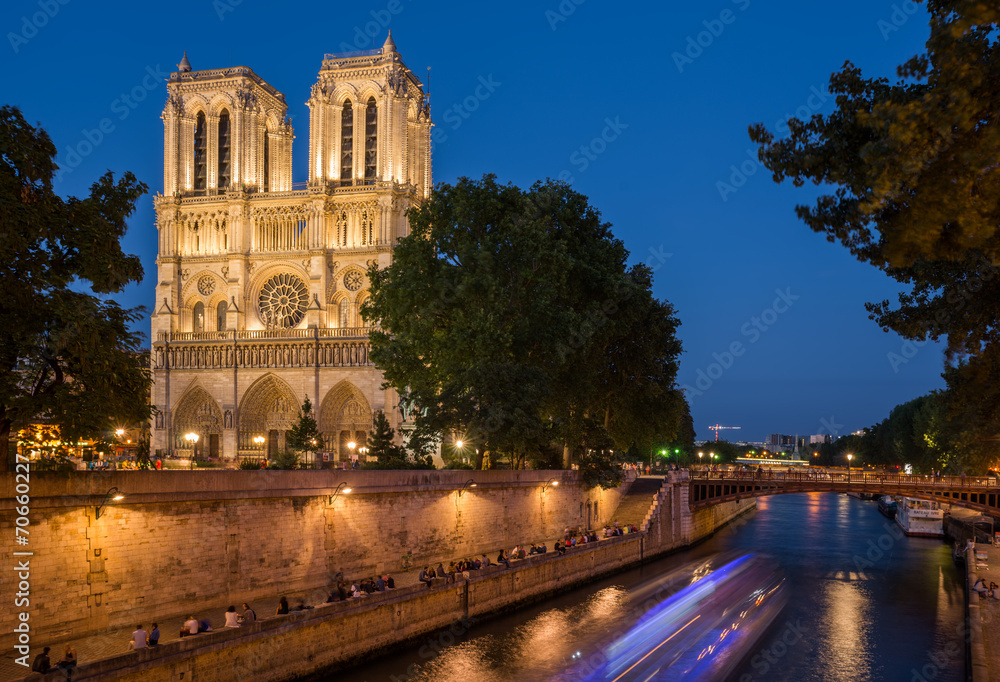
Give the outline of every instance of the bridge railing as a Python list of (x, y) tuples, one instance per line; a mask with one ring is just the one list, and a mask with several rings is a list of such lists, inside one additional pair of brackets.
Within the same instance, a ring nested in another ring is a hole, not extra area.
[(778, 471), (771, 469), (759, 471), (754, 470), (740, 471), (691, 471), (690, 476), (692, 481), (744, 482), (763, 481), (808, 483), (823, 482), (835, 482), (861, 486), (883, 486), (887, 484), (912, 487), (927, 486), (946, 488), (1000, 488), (1000, 481), (995, 477), (936, 476), (926, 475), (852, 471), (830, 471), (808, 470)]

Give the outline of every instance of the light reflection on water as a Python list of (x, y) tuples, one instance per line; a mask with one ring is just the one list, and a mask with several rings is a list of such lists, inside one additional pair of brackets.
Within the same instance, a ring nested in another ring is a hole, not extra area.
[(627, 611), (629, 592), (622, 586), (611, 586), (600, 590), (578, 605), (567, 609), (555, 608), (547, 610), (502, 636), (487, 635), (449, 648), (436, 658), (420, 667), (418, 675), (408, 679), (443, 681), (454, 680), (491, 682), (505, 680), (545, 680), (556, 674), (571, 660), (579, 642), (605, 634), (616, 627)]
[(827, 642), (820, 656), (821, 677), (825, 679), (844, 679), (863, 680), (872, 679), (868, 631), (870, 614), (866, 613), (870, 605), (867, 595), (861, 594), (860, 582), (824, 581), (823, 610), (829, 614), (825, 628), (820, 637)]
[(950, 546), (938, 540), (902, 537), (896, 526), (879, 514), (875, 503), (832, 494), (801, 494), (760, 498), (756, 514), (725, 529), (698, 546), (528, 608), (475, 625), (465, 640), (433, 656), (419, 655), (421, 644), (353, 670), (334, 673), (338, 682), (368, 682), (413, 679), (454, 682), (528, 681), (550, 679), (580, 647), (616, 629), (628, 608), (628, 591), (678, 568), (729, 551), (762, 551), (775, 558), (788, 578), (790, 602), (730, 679), (740, 682), (768, 681), (811, 682), (870, 680), (912, 682), (914, 673), (936, 660), (949, 663), (934, 670), (933, 682), (959, 682), (965, 679), (962, 635), (964, 583), (951, 561)]

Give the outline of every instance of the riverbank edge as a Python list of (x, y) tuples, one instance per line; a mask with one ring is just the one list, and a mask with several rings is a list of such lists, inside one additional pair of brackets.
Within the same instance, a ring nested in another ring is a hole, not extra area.
[[(406, 644), (411, 645), (430, 635), (428, 660), (473, 622), (477, 623), (699, 544), (757, 507), (753, 498), (725, 505), (733, 513), (725, 513), (711, 531), (676, 546), (648, 548), (651, 532), (631, 534), (572, 549), (564, 557), (552, 554), (528, 558), (512, 569), (490, 568), (484, 575), (428, 588), (420, 585), (368, 597), (362, 603), (352, 601), (321, 605), (307, 611), (260, 620), (248, 628), (218, 631), (80, 665), (72, 675), (76, 681), (136, 680), (150, 681), (206, 678), (222, 681), (248, 679), (281, 681), (307, 678), (320, 668), (324, 674), (354, 666)], [(58, 671), (42, 676), (34, 674), (21, 679), (35, 681), (65, 679), (65, 673)]]
[[(711, 539), (715, 534), (731, 525), (744, 522), (747, 516), (756, 511), (756, 504), (740, 511), (720, 524), (710, 533), (699, 537), (684, 545), (659, 550), (652, 554), (643, 554), (647, 533), (642, 533), (640, 537), (630, 541), (640, 543), (640, 558), (636, 563), (628, 564), (561, 585), (550, 592), (526, 596), (519, 600), (488, 612), (478, 614), (469, 625), (473, 626), (482, 624), (490, 620), (588, 585), (601, 580), (642, 566), (696, 547)], [(373, 650), (330, 668), (322, 669), (308, 675), (294, 678), (296, 682), (325, 682), (331, 673), (342, 672), (363, 664), (373, 661), (390, 649), (408, 648), (427, 641), (440, 631), (439, 637), (450, 631), (456, 639), (465, 634), (465, 625), (459, 620), (450, 627), (440, 630), (421, 633), (407, 639), (392, 643), (379, 650)], [(461, 634), (454, 632), (456, 623), (462, 627)], [(486, 578), (478, 577), (469, 580), (482, 580)], [(404, 681), (408, 677), (398, 678)]]
[(966, 567), (966, 624), (968, 635), (966, 639), (968, 676), (971, 682), (990, 682), (990, 677), (985, 650), (985, 644), (982, 631), (981, 607), (979, 601), (979, 594), (972, 589), (973, 581), (973, 571), (976, 565), (975, 550), (971, 548), (966, 550), (965, 563)]

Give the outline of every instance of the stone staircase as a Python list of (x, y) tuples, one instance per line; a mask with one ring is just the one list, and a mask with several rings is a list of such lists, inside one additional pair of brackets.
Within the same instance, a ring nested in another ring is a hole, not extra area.
[(627, 493), (622, 497), (618, 507), (611, 517), (612, 521), (620, 525), (633, 524), (641, 531), (647, 531), (650, 519), (661, 499), (661, 494), (668, 479), (662, 476), (642, 476), (633, 481)]

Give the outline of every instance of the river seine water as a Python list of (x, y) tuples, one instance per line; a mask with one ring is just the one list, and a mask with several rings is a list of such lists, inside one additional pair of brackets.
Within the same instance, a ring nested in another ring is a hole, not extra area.
[(430, 682), (463, 682), (522, 681), (546, 679), (562, 660), (570, 660), (576, 641), (603, 629), (613, 629), (628, 591), (665, 573), (723, 551), (762, 552), (774, 558), (786, 574), (789, 596), (788, 603), (729, 679), (745, 682), (753, 680), (955, 682), (965, 679), (963, 575), (952, 563), (950, 547), (941, 540), (904, 537), (895, 524), (879, 514), (875, 502), (857, 500), (842, 494), (818, 493), (759, 498), (758, 508), (695, 547), (507, 615), (475, 624), (462, 636), (438, 633), (362, 667), (334, 674), (337, 681), (426, 680)]

